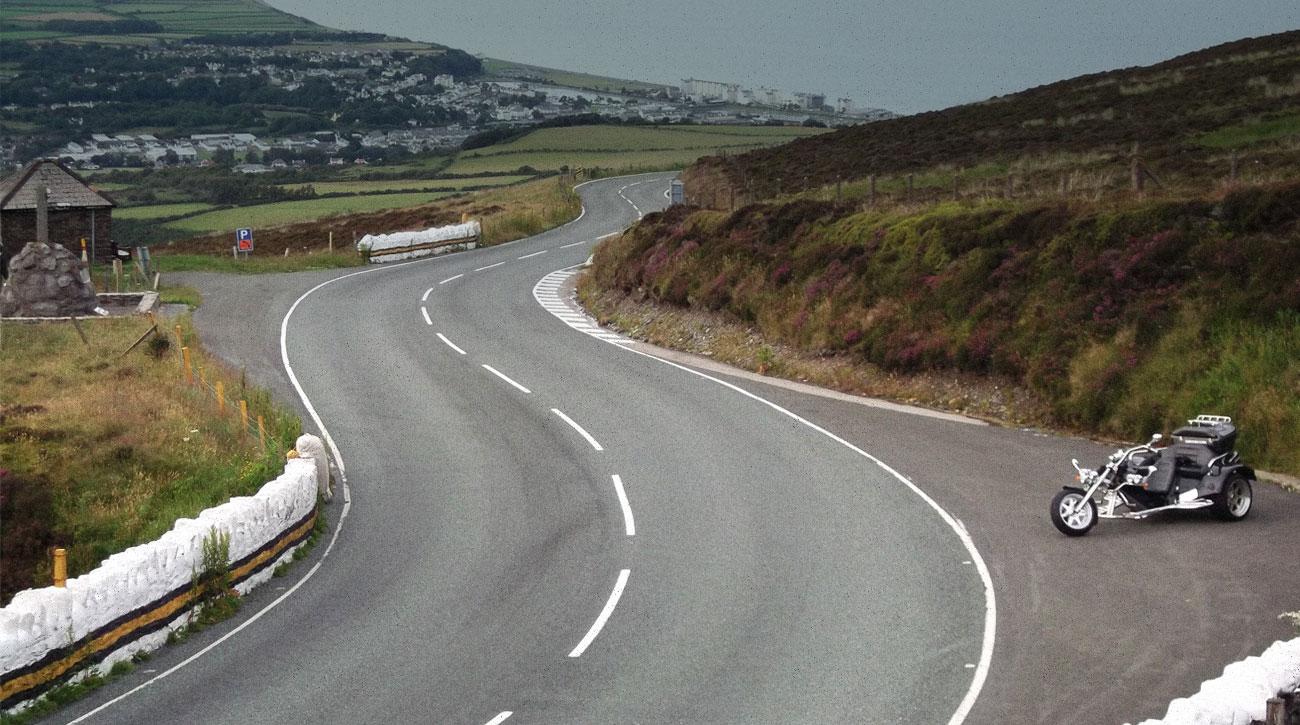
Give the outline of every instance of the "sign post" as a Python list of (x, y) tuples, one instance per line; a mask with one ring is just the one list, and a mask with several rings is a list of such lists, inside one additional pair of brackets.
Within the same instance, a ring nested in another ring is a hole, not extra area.
[(236, 245), (234, 249), (237, 258), (242, 253), (246, 259), (254, 249), (253, 232), (252, 228), (238, 228), (236, 231)]

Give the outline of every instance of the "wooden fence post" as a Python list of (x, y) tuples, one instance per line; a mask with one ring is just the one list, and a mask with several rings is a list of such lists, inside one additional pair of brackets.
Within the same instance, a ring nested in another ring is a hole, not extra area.
[(182, 354), (183, 366), (186, 383), (191, 385), (193, 382), (193, 373), (189, 348), (186, 346), (182, 346), (181, 350)]
[(216, 388), (215, 392), (217, 400), (218, 410), (219, 414), (224, 415), (225, 409), (224, 385), (223, 381), (218, 380), (216, 384)]
[(1136, 141), (1132, 146), (1130, 163), (1131, 189), (1139, 194), (1143, 193), (1144, 185), (1144, 175), (1142, 165), (1139, 154), (1139, 145)]
[(60, 588), (66, 587), (67, 575), (67, 569), (66, 550), (60, 547), (53, 550), (53, 586)]
[(241, 436), (248, 434), (249, 420), (248, 407), (247, 402), (244, 398), (239, 401), (239, 407), (241, 426)]

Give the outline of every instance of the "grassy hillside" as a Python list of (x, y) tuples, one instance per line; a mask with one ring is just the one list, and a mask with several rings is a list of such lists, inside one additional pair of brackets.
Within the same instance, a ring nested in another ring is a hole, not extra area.
[(630, 92), (639, 93), (654, 93), (666, 90), (668, 86), (664, 85), (602, 76), (530, 65), (497, 59), (484, 58), (484, 71), (494, 76), (589, 90), (606, 93)]
[[(1262, 468), (1300, 473), (1300, 178), (1300, 38), (1298, 32), (1232, 43), (1153, 66), (1083, 77), (978, 104), (848, 129), (738, 156), (704, 159), (687, 171), (689, 199), (729, 211), (684, 207), (649, 217), (629, 234), (600, 248), (582, 294), (607, 319), (634, 314), (669, 320), (704, 314), (759, 341), (739, 362), (801, 377), (815, 359), (831, 360), (837, 372), (825, 381), (855, 390), (918, 399), (940, 407), (964, 408), (961, 398), (910, 392), (908, 380), (978, 380), (984, 391), (1010, 386), (1033, 404), (1005, 412), (1005, 418), (1127, 438), (1141, 437), (1203, 411), (1231, 415), (1242, 425), (1242, 452)], [(1139, 163), (1149, 171), (1142, 191), (1132, 188), (1132, 143), (1141, 142)], [(774, 349), (802, 356), (797, 372)]]
[(515, 141), (461, 152), (446, 172), (461, 174), (488, 173), (508, 173), (526, 167), (539, 171), (558, 171), (562, 166), (603, 169), (610, 171), (634, 171), (678, 168), (689, 164), (704, 155), (741, 153), (817, 134), (825, 129), (794, 127), (711, 126), (607, 126), (580, 126), (538, 129)]
[(1061, 188), (1094, 196), (1125, 192), (1129, 188), (1134, 143), (1140, 160), (1158, 180), (1147, 183), (1149, 192), (1202, 191), (1230, 175), (1234, 151), (1238, 157), (1239, 176), (1258, 181), (1278, 180), (1300, 171), (1300, 30), (1225, 44), (1147, 67), (1125, 69), (1080, 77), (973, 104), (855, 127), (781, 147), (732, 157), (702, 160), (687, 176), (688, 191), (698, 202), (711, 203), (721, 187), (750, 200), (802, 192), (875, 174), (889, 179), (898, 192), (907, 173), (929, 178), (930, 189), (916, 183), (914, 199), (950, 195), (954, 177), (961, 193), (1005, 195), (1010, 174), (1014, 193), (1030, 193)]
[(1135, 438), (1204, 411), (1231, 415), (1242, 425), (1242, 452), (1262, 467), (1300, 473), (1300, 235), (1300, 182), (1234, 191), (1218, 198), (1120, 204), (993, 201), (977, 205), (943, 204), (921, 210), (863, 211), (823, 202), (752, 205), (731, 214), (680, 207), (649, 217), (633, 231), (598, 248), (590, 287), (666, 307), (714, 311), (753, 329), (763, 340), (816, 355), (844, 357), (873, 365), (886, 374), (938, 371), (998, 376), (1028, 388), (1048, 404), (1048, 423)]
[(126, 0), (119, 2), (107, 2), (103, 0), (11, 0), (0, 7), (0, 42), (25, 39), (55, 39), (118, 44), (218, 33), (313, 31), (329, 33), (336, 32), (307, 20), (281, 11), (257, 0), (217, 0), (166, 2), (147, 0)]

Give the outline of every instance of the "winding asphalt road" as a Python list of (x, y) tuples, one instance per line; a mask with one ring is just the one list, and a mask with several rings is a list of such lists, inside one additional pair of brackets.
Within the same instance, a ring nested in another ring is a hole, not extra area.
[[(1300, 498), (1261, 485), (1255, 516), (1232, 526), (1193, 515), (1143, 523), (1104, 522), (1084, 541), (1060, 537), (1047, 521), (1046, 504), (1073, 457), (1094, 458), (1105, 451), (1093, 444), (800, 392), (633, 343), (590, 326), (568, 300), (569, 268), (584, 261), (596, 239), (663, 205), (668, 176), (646, 175), (586, 184), (582, 219), (552, 232), (508, 245), (387, 268), (258, 278), (194, 277), (206, 296), (195, 320), (207, 343), (289, 400), (298, 399), (280, 364), (278, 331), (288, 309), (286, 357), (345, 460), (351, 504), (328, 558), (254, 594), (235, 623), (160, 653), (139, 672), (59, 714), (92, 722), (575, 722), (1099, 723), (1152, 717), (1227, 664), (1287, 634), (1275, 615), (1300, 603), (1295, 527)], [(990, 629), (984, 562), (997, 596), (996, 638)], [(329, 506), (336, 529), (345, 504)]]

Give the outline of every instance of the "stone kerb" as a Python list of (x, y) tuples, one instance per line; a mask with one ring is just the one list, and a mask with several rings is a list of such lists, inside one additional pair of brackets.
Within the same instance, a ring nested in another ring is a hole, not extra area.
[(67, 581), (66, 588), (48, 587), (20, 592), (0, 613), (0, 709), (12, 709), (91, 663), (104, 667), (142, 651), (162, 646), (169, 632), (186, 624), (193, 606), (193, 578), (202, 565), (202, 543), (213, 528), (229, 533), (232, 583), (243, 594), (272, 576), (275, 564), (288, 560), (310, 532), (315, 520), (318, 487), (316, 462), (310, 458), (287, 460), (283, 475), (265, 484), (254, 496), (240, 497), (204, 511), (195, 519), (181, 519), (159, 539), (113, 555), (93, 571)]
[(1204, 682), (1198, 692), (1188, 697), (1173, 700), (1163, 718), (1142, 721), (1139, 725), (1240, 725), (1265, 720), (1267, 701), (1283, 691), (1290, 691), (1300, 686), (1300, 637), (1294, 639), (1274, 642), (1260, 656), (1252, 656), (1226, 666), (1221, 676)]
[(431, 228), (420, 231), (400, 232), (385, 234), (366, 234), (356, 245), (358, 252), (364, 255), (369, 263), (380, 263), (400, 261), (455, 251), (474, 249), (480, 239), (481, 227), (477, 219), (460, 224)]

